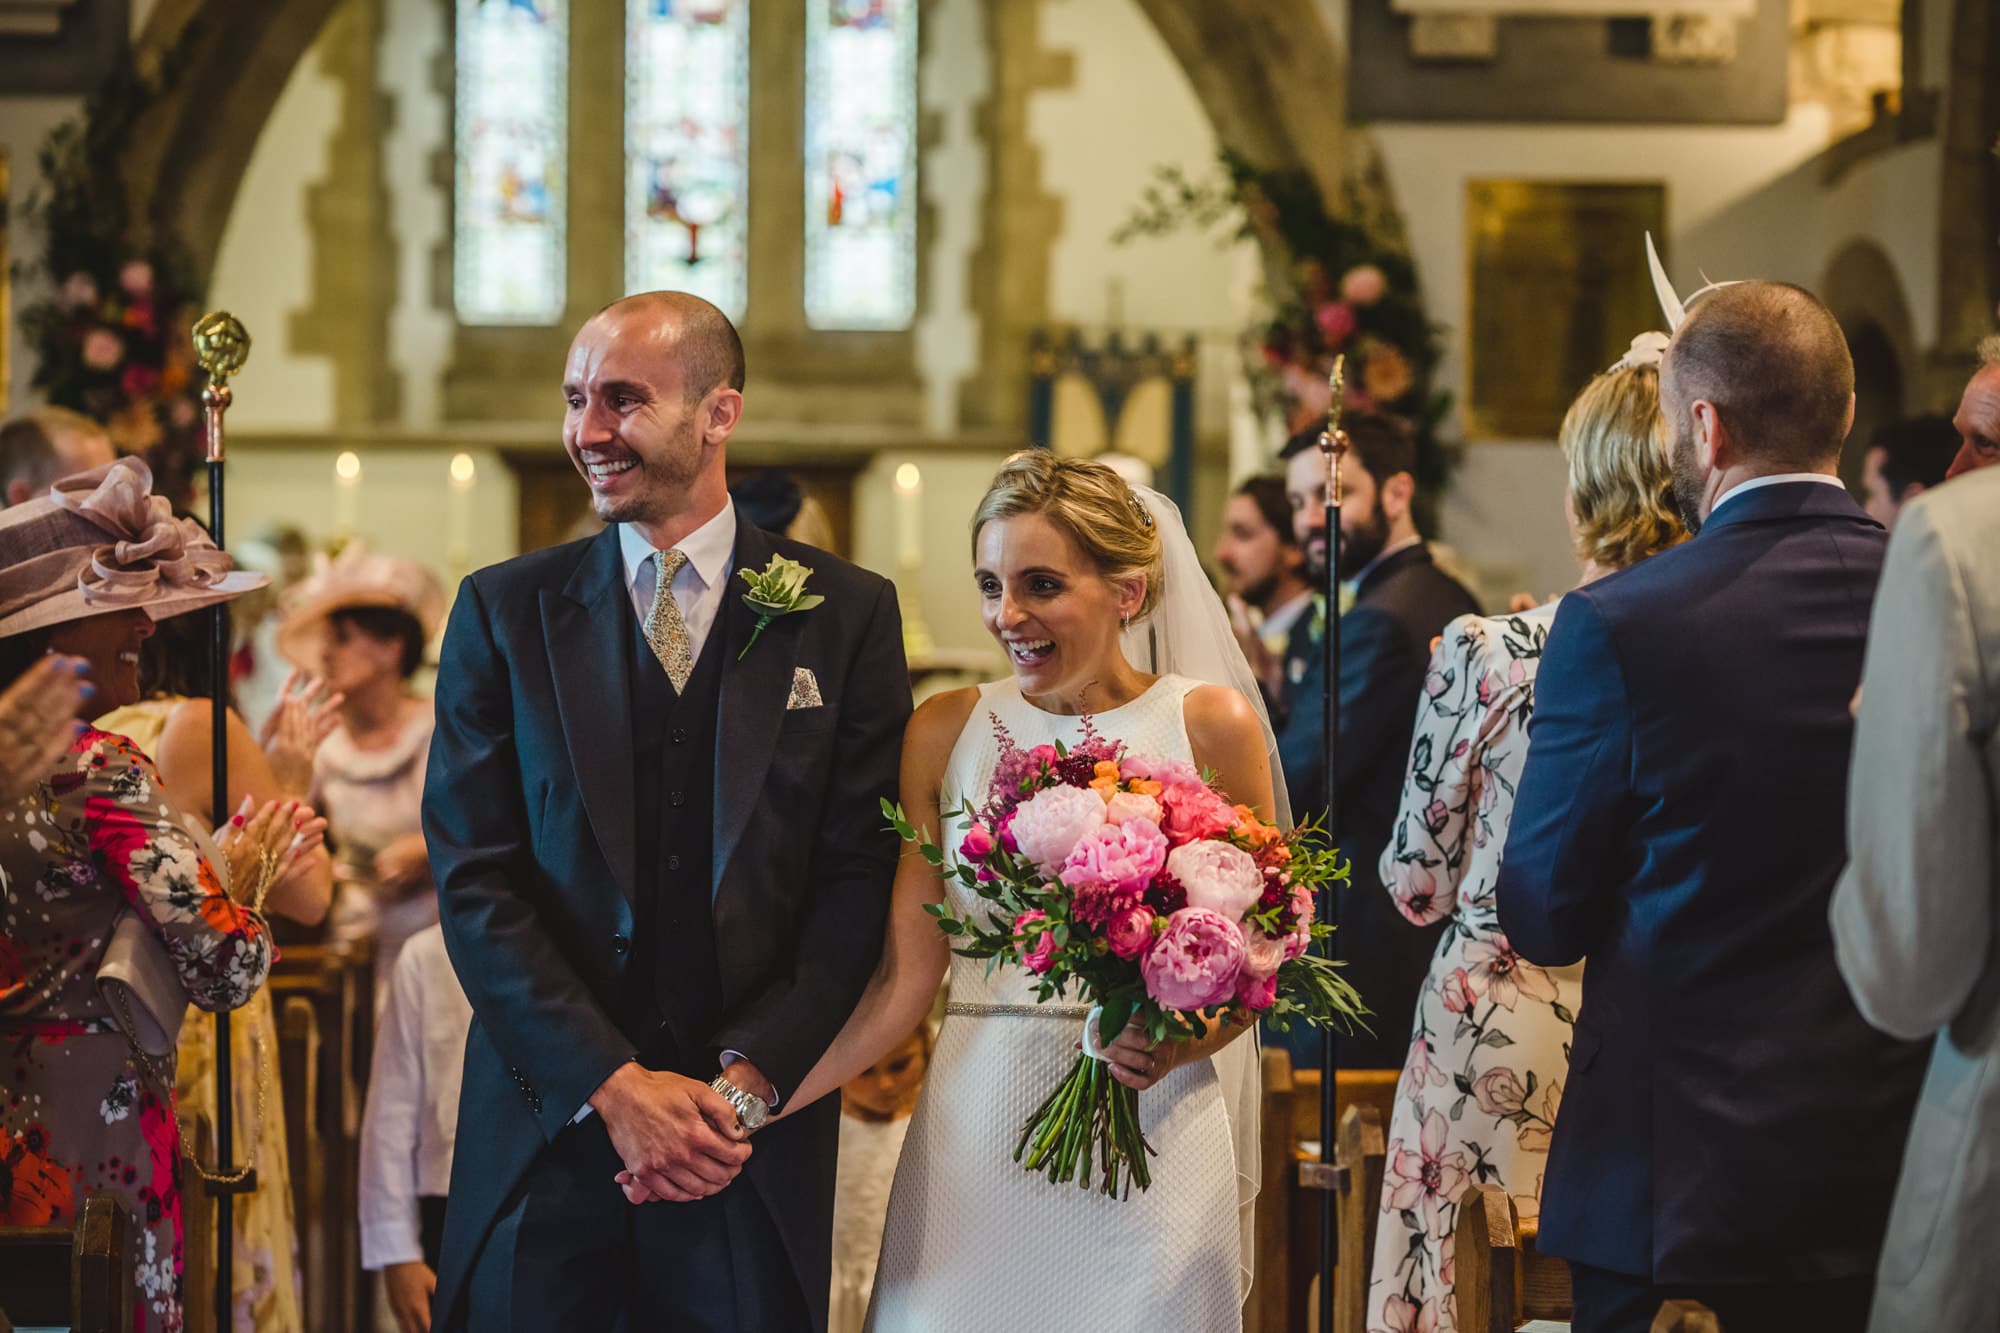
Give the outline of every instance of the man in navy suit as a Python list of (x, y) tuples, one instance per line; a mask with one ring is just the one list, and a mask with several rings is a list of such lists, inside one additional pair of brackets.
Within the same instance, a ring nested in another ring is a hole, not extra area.
[[(1378, 863), (1393, 831), (1431, 644), (1453, 618), (1479, 610), (1469, 591), (1435, 564), (1414, 519), (1416, 444), (1407, 426), (1385, 415), (1350, 413), (1344, 426), (1350, 446), (1341, 460), (1342, 509), (1337, 568), (1352, 601), (1339, 619), (1340, 717), (1336, 806), (1329, 829), (1352, 874), (1341, 894), (1336, 952), (1347, 961), (1347, 974), (1372, 1012), (1368, 1031), (1340, 1039), (1336, 1054), (1342, 1069), (1399, 1068), (1407, 1061), (1416, 1001), (1444, 926), (1416, 927), (1401, 916), (1379, 881)], [(1322, 753), (1326, 698), (1323, 614), (1306, 614), (1294, 625), (1285, 657), (1285, 690), (1274, 716), (1280, 757), (1295, 818), (1326, 817), (1328, 788)], [(1326, 559), (1324, 464), (1314, 429), (1295, 435), (1285, 448), (1287, 494), (1315, 588), (1324, 586)], [(1280, 1039), (1307, 1068), (1320, 1064), (1319, 1034), (1300, 1025)]]
[[(899, 846), (878, 805), (893, 790), (910, 701), (894, 587), (833, 555), (759, 531), (725, 491), (726, 447), (744, 412), (743, 347), (724, 314), (696, 296), (665, 291), (624, 298), (586, 322), (573, 341), (563, 384), (565, 446), (607, 528), (600, 535), (489, 567), (464, 580), (444, 639), (423, 817), (450, 958), (473, 1010), (434, 1312), (436, 1327), (481, 1332), (696, 1328), (724, 1333), (825, 1333), (839, 1113), (837, 1098), (765, 1125), (838, 1032), (876, 965)], [(745, 579), (781, 556), (811, 568), (805, 589), (824, 604), (768, 618), (744, 600)]]
[(1520, 957), (1550, 967), (1588, 958), (1584, 993), (1541, 1201), (1540, 1247), (1572, 1262), (1578, 1333), (1647, 1329), (1662, 1299), (1684, 1295), (1707, 1302), (1727, 1329), (1861, 1329), (1925, 1050), (1869, 1028), (1851, 1002), (1835, 964), (1827, 907), (1843, 862), (1850, 715), (1887, 534), (1852, 501), (1833, 475), (1853, 414), (1853, 362), (1832, 314), (1807, 291), (1756, 281), (1706, 294), (1679, 327), (1661, 370), (1676, 497), (1695, 540), (1564, 596), (1539, 671), (1532, 736), (1497, 890), (1500, 926)]

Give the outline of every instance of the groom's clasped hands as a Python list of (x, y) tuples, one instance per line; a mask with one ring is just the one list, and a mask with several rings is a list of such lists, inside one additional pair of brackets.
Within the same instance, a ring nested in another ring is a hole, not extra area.
[(655, 1201), (691, 1202), (717, 1193), (734, 1181), (753, 1151), (733, 1105), (704, 1083), (669, 1072), (649, 1070), (633, 1061), (622, 1066), (604, 1082), (590, 1099), (626, 1169), (616, 1178), (631, 1204)]

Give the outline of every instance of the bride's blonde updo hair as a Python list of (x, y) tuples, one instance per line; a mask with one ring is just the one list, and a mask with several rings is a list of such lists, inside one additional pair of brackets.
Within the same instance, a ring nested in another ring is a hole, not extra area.
[(1149, 513), (1126, 481), (1110, 467), (1092, 460), (1060, 457), (1046, 449), (1028, 449), (1012, 455), (1000, 468), (975, 512), (971, 531), (975, 550), (980, 531), (988, 522), (1030, 514), (1042, 515), (1073, 540), (1106, 579), (1122, 579), (1139, 573), (1145, 576), (1144, 598), (1133, 620), (1142, 620), (1156, 608), (1162, 594), (1163, 562), (1161, 540)]

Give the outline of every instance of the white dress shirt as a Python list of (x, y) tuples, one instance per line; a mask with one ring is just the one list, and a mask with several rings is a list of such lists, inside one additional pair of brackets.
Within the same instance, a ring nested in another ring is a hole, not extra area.
[[(688, 558), (674, 579), (671, 590), (689, 635), (691, 660), (698, 661), (709, 633), (718, 620), (732, 571), (737, 522), (734, 505), (726, 502), (720, 512), (676, 545)], [(653, 604), (658, 574), (654, 546), (630, 523), (619, 525), (619, 539), (629, 594), (642, 627), (647, 620)]]
[(397, 958), (376, 1037), (360, 1142), (359, 1217), (363, 1269), (376, 1270), (392, 1264), (422, 1260), (419, 1198), (447, 1196), (458, 1115), (464, 1050), (472, 1012), (447, 955), (441, 927), (434, 925), (409, 938)]
[(1797, 482), (1812, 482), (1825, 484), (1845, 489), (1845, 484), (1837, 476), (1821, 473), (1800, 472), (1759, 476), (1738, 484), (1719, 496), (1711, 507), (1710, 517), (1720, 510), (1722, 506), (1737, 497), (1767, 486)]

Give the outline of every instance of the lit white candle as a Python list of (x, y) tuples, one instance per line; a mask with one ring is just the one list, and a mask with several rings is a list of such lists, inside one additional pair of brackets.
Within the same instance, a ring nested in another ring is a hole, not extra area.
[(449, 501), (447, 553), (449, 562), (455, 567), (463, 567), (469, 562), (472, 527), (473, 488), (476, 484), (476, 463), (470, 454), (461, 452), (452, 457), (449, 467)]
[(345, 450), (336, 458), (333, 521), (336, 538), (347, 538), (353, 535), (358, 522), (362, 465), (357, 453)]
[(897, 504), (900, 563), (906, 567), (915, 568), (922, 563), (922, 479), (920, 470), (914, 463), (904, 463), (898, 467), (895, 476)]

